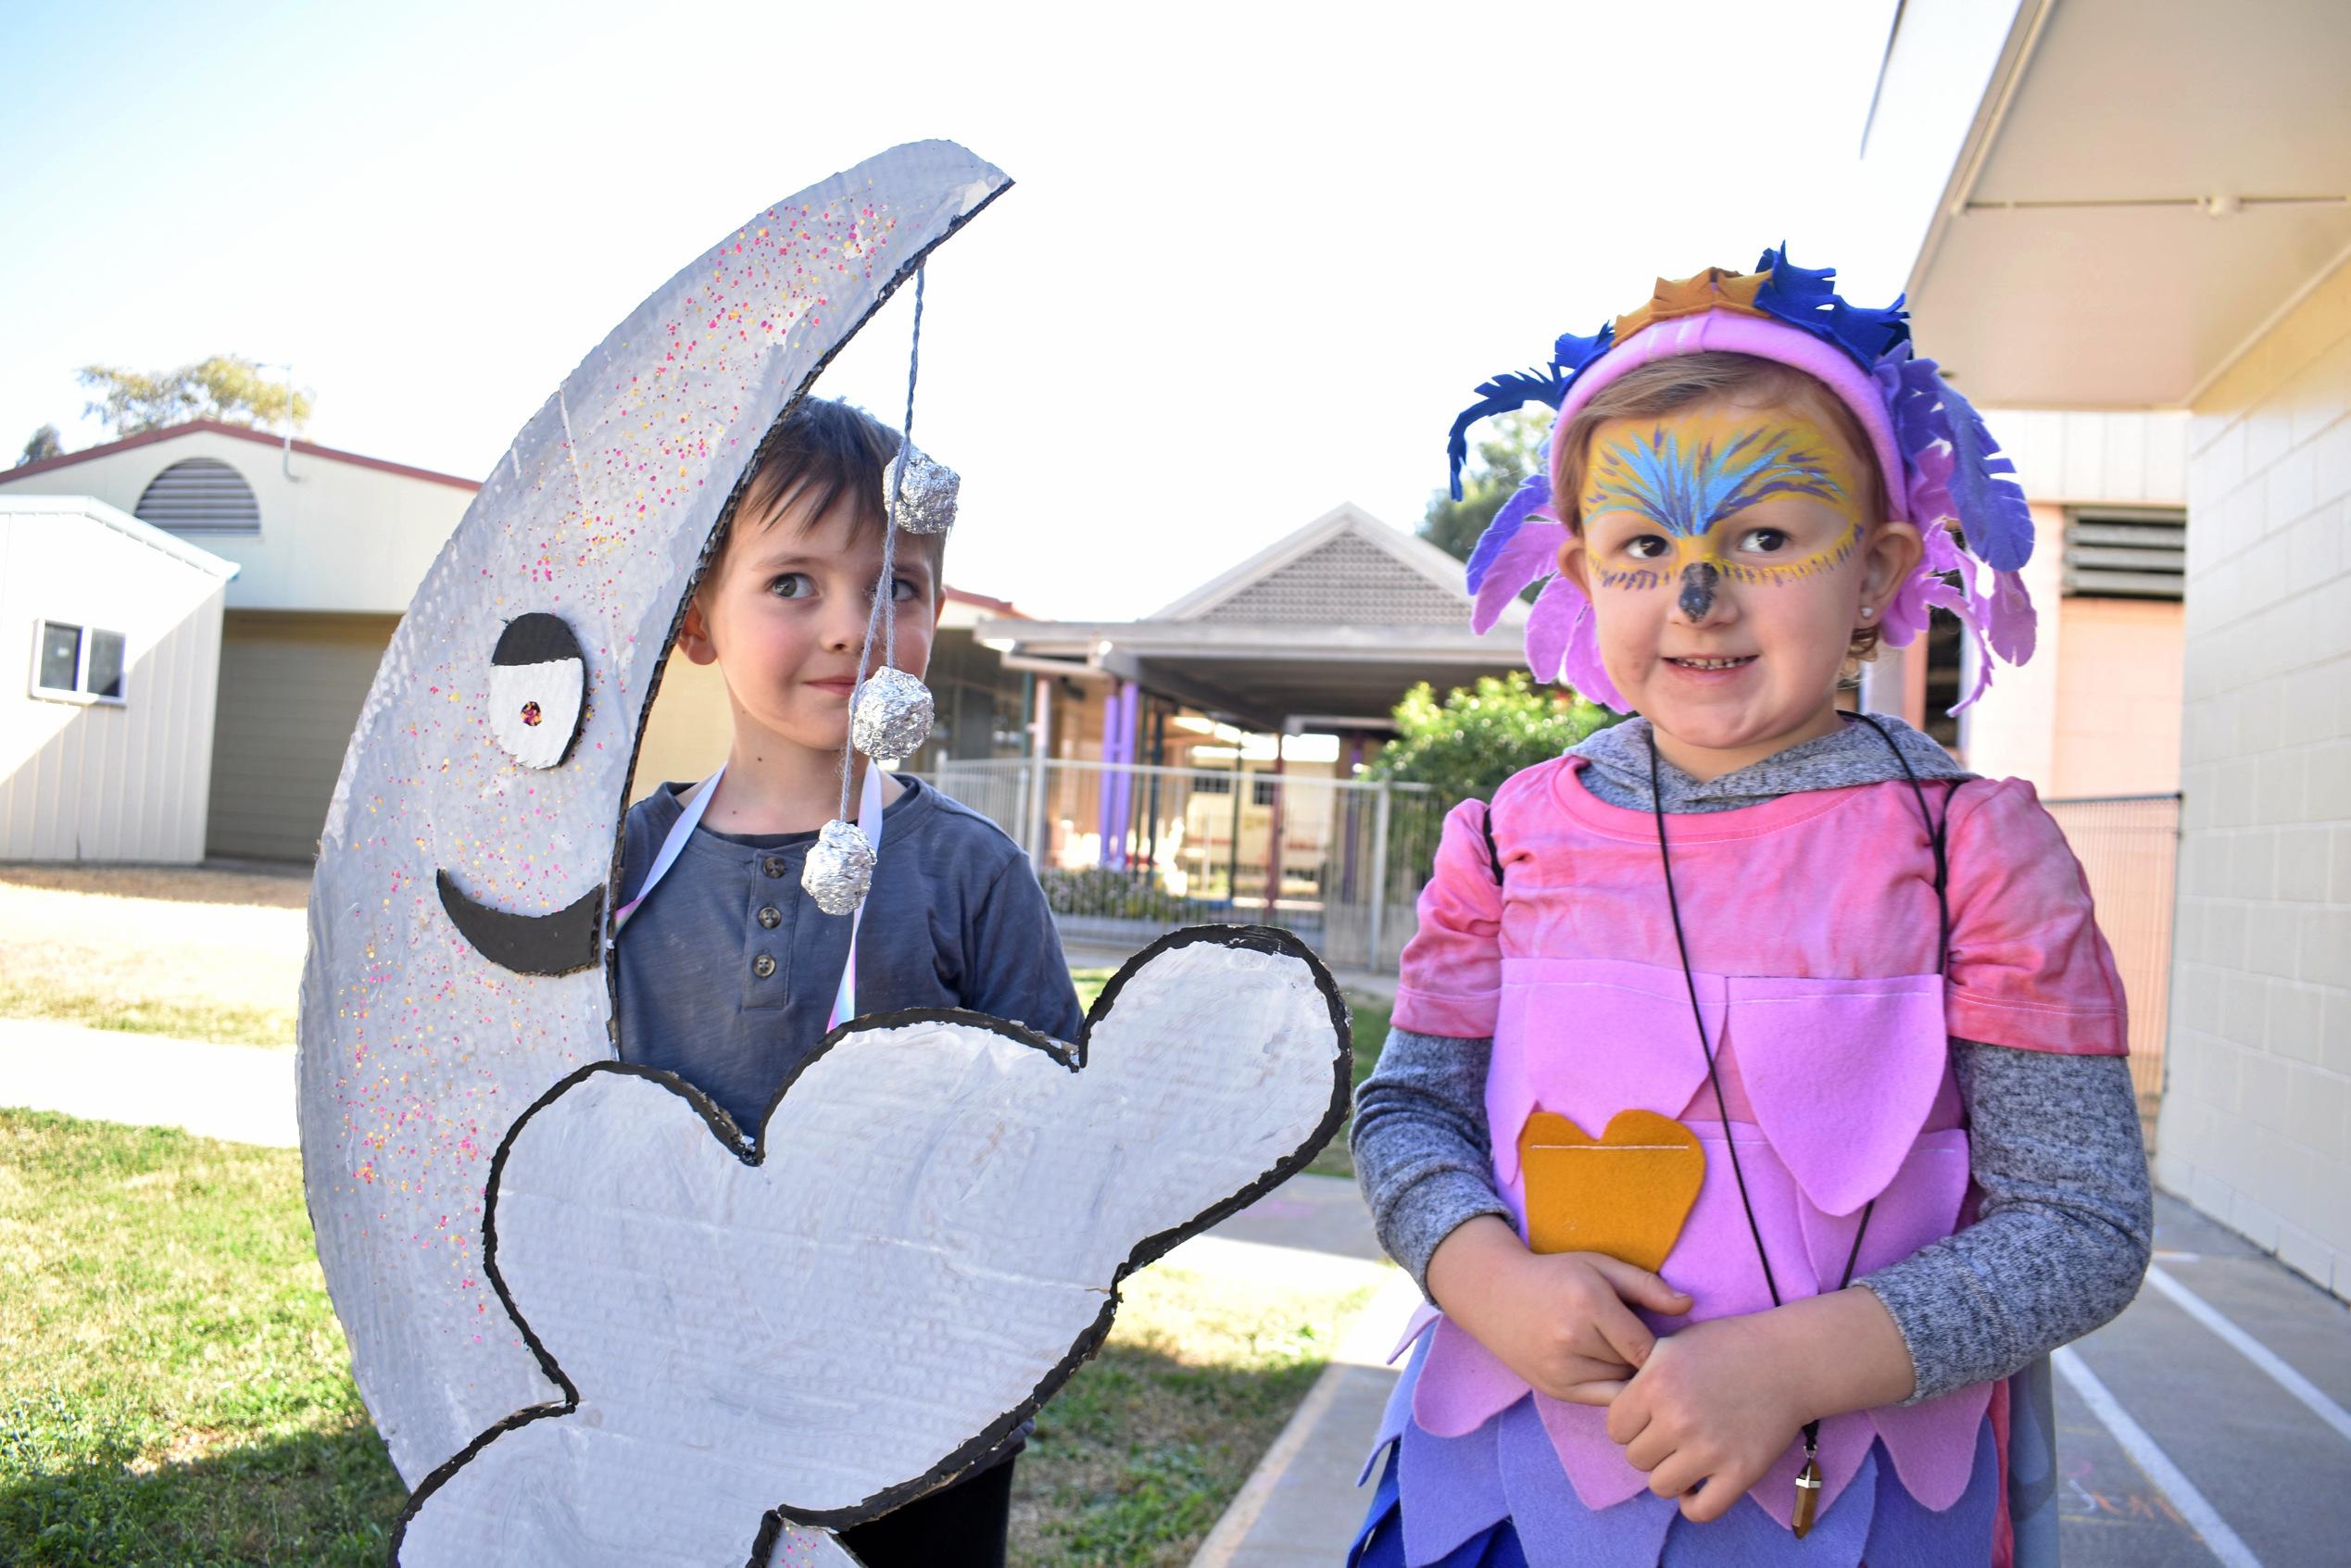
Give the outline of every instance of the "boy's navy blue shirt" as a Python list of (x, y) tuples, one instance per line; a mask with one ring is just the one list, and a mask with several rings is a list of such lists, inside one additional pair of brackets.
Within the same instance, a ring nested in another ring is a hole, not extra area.
[[(815, 833), (734, 836), (698, 826), (654, 893), (629, 921), (619, 945), (620, 1054), (623, 1060), (678, 1073), (724, 1108), (747, 1135), (756, 1134), (779, 1086), (823, 1038), (849, 950), (849, 918), (826, 916), (800, 888), (801, 867)], [(1054, 1038), (1075, 1042), (1084, 1022), (1050, 910), (1025, 853), (991, 822), (916, 780), (899, 775), (906, 792), (885, 809), (882, 845), (860, 933), (856, 1003), (861, 1015), (919, 1008), (961, 1008), (1025, 1023)], [(691, 785), (667, 783), (629, 810), (624, 824), (622, 901), (635, 897)]]

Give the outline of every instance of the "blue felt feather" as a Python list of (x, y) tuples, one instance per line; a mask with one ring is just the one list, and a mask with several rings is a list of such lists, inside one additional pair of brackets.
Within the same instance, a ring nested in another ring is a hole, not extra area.
[(1540, 402), (1556, 408), (1565, 394), (1565, 383), (1541, 369), (1502, 374), (1476, 387), (1480, 400), (1463, 411), (1452, 424), (1447, 441), (1450, 493), (1454, 501), (1464, 496), (1460, 472), (1467, 458), (1467, 431), (1479, 420), (1521, 408), (1530, 402)]
[(1953, 471), (1948, 487), (1970, 552), (1996, 571), (2021, 570), (2033, 552), (2033, 525), (2027, 499), (2016, 479), (2014, 462), (2002, 454), (1980, 416), (1956, 389), (1942, 382), (1940, 395), (1953, 446)]
[(1596, 332), (1588, 336), (1564, 332), (1555, 341), (1551, 363), (1554, 375), (1564, 385), (1587, 365), (1606, 352), (1614, 345), (1614, 321), (1603, 323)]
[(1767, 276), (1754, 297), (1755, 306), (1771, 316), (1842, 349), (1865, 369), (1873, 369), (1884, 355), (1910, 339), (1906, 314), (1902, 298), (1884, 308), (1855, 307), (1841, 299), (1834, 291), (1834, 268), (1804, 269), (1788, 260), (1784, 247), (1765, 250), (1755, 269)]
[(1480, 420), (1520, 408), (1531, 402), (1540, 402), (1555, 409), (1561, 406), (1577, 374), (1613, 346), (1614, 328), (1612, 321), (1589, 337), (1565, 332), (1555, 340), (1549, 370), (1535, 370), (1502, 374), (1475, 388), (1480, 399), (1457, 417), (1450, 429), (1447, 445), (1450, 494), (1455, 501), (1463, 498), (1461, 471), (1467, 459), (1467, 431)]
[(1943, 383), (1934, 360), (1914, 358), (1909, 344), (1898, 344), (1877, 364), (1874, 373), (1885, 395), (1898, 445), (1907, 459), (1939, 441), (1949, 442), (1952, 438), (1949, 417), (1942, 403)]
[(1481, 535), (1466, 565), (1466, 587), (1473, 596), (1478, 592), (1494, 561), (1519, 531), (1529, 515), (1551, 499), (1551, 484), (1546, 473), (1529, 476), (1502, 505)]

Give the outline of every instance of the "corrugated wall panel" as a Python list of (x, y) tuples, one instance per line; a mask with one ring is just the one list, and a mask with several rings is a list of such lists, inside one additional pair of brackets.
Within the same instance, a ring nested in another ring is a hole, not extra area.
[(296, 861), (312, 859), (346, 746), (397, 618), (386, 616), (273, 616), (242, 613), (228, 616), (222, 635), (207, 842), (210, 855)]
[(224, 612), (223, 601), (217, 597), (207, 606), (207, 624), (195, 633), (200, 659), (189, 659), (179, 668), (185, 690), (182, 711), (193, 741), (180, 751), (179, 797), (184, 803), (174, 828), (189, 859), (203, 856), (208, 830), (213, 753), (217, 741), (218, 686)]
[[(0, 859), (189, 861), (201, 856), (202, 802), (186, 798), (180, 780), (209, 752), (209, 696), (191, 713), (190, 683), (211, 681), (223, 590), (221, 581), (88, 513), (43, 500), (13, 512), (0, 501), (6, 568), (0, 574)], [(123, 633), (127, 642), (126, 701), (122, 705), (59, 703), (29, 696), (24, 659), (41, 618)]]

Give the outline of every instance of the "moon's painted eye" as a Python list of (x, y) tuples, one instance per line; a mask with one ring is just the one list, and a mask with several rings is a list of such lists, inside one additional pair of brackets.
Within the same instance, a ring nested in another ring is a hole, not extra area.
[(562, 761), (580, 728), (585, 708), (585, 672), (584, 655), (573, 633), (559, 616), (534, 611), (509, 621), (491, 657), (490, 713), (493, 731), (500, 744), (521, 767), (550, 769)]

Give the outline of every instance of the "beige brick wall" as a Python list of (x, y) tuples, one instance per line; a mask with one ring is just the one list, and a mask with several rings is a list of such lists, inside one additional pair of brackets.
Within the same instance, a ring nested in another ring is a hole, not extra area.
[(2351, 1298), (2351, 266), (2338, 270), (2265, 335), (2196, 403), (2192, 433), (2181, 784), (2185, 794), (2169, 1041), (2170, 1073), (2161, 1117), (2157, 1174), (2162, 1183), (2340, 1295)]

